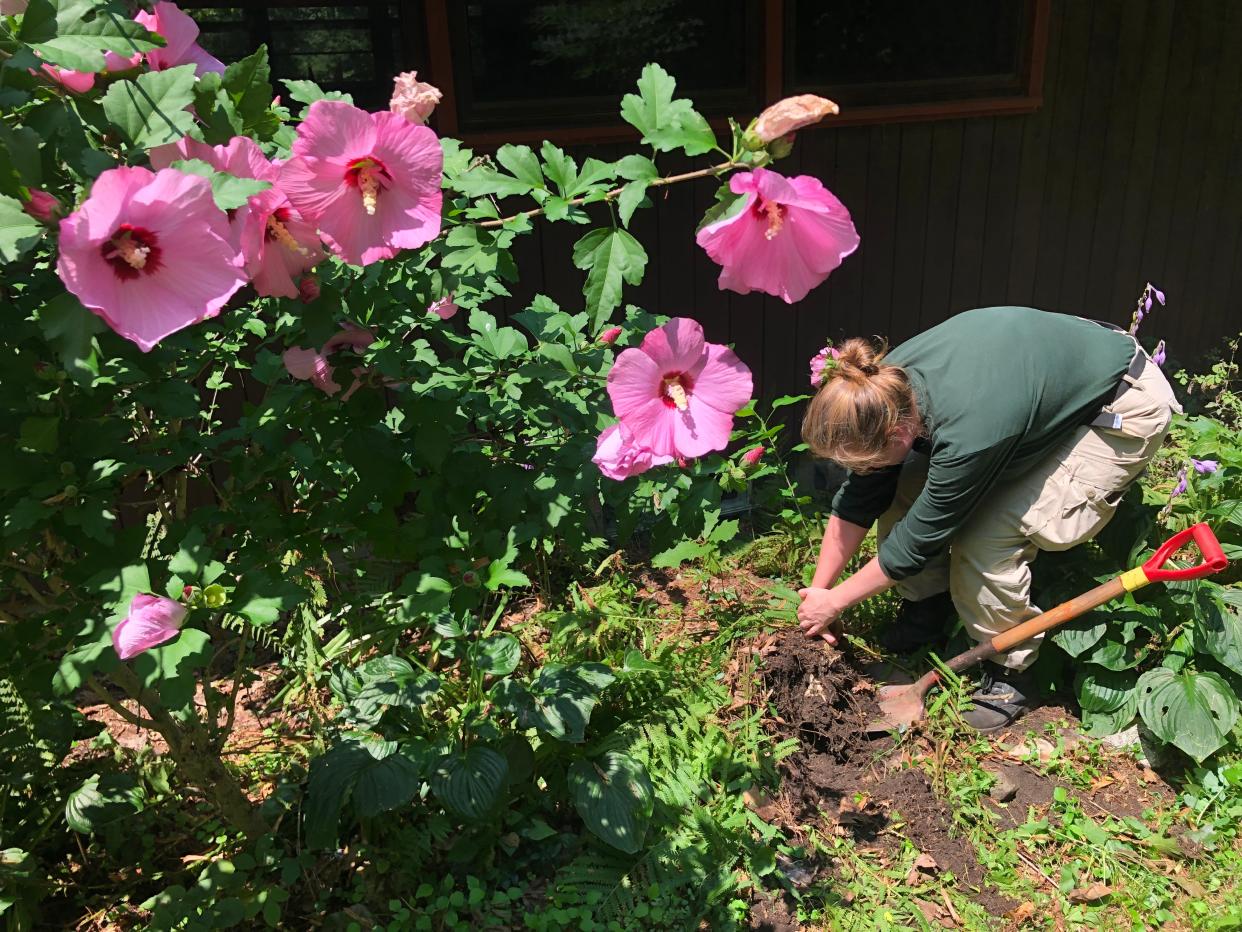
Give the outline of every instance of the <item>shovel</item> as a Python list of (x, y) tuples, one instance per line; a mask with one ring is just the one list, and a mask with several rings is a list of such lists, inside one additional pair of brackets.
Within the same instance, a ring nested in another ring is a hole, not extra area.
[[(1075, 598), (1024, 622), (949, 660), (945, 666), (957, 674), (985, 660), (1019, 645), (1037, 635), (1057, 627), (1111, 600), (1155, 582), (1180, 581), (1201, 578), (1222, 571), (1229, 564), (1220, 544), (1208, 524), (1199, 523), (1172, 536), (1144, 563)], [(911, 685), (882, 687), (877, 693), (882, 716), (868, 725), (867, 733), (872, 734), (904, 730), (924, 717), (926, 695), (942, 676), (939, 671), (931, 671)], [(1193, 539), (1203, 561), (1192, 567), (1171, 569), (1164, 568), (1170, 557)]]

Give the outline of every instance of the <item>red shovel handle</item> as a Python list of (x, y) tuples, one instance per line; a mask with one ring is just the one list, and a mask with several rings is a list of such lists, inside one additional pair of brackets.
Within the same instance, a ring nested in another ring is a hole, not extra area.
[[(1176, 534), (1165, 542), (1141, 567), (1150, 581), (1176, 581), (1202, 578), (1223, 571), (1229, 565), (1220, 544), (1210, 527), (1205, 523), (1199, 523)], [(1163, 569), (1165, 563), (1192, 538), (1199, 550), (1203, 561), (1197, 565), (1179, 569)]]

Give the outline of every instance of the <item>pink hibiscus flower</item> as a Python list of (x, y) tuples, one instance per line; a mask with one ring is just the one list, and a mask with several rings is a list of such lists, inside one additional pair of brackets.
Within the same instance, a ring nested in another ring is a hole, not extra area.
[(428, 311), (436, 314), (443, 320), (448, 320), (455, 316), (459, 310), (459, 306), (455, 303), (452, 292), (432, 303), (427, 309)]
[(816, 179), (807, 175), (789, 178), (761, 167), (750, 172), (735, 174), (730, 180), (731, 191), (745, 196), (741, 211), (703, 227), (695, 238), (713, 260), (722, 266), (718, 287), (745, 294), (755, 289), (792, 303), (800, 301), (859, 246), (859, 238), (846, 207)]
[(187, 613), (185, 606), (173, 600), (145, 593), (138, 593), (132, 598), (128, 613), (112, 631), (112, 641), (119, 658), (124, 661), (174, 638), (178, 635)]
[[(332, 397), (342, 388), (334, 379), (334, 371), (328, 359), (336, 350), (347, 347), (357, 351), (366, 350), (376, 339), (370, 331), (348, 323), (344, 328), (330, 338), (319, 351), (302, 348), (291, 348), (285, 351), (282, 358), (287, 371), (295, 379), (311, 381), (318, 389)], [(341, 399), (346, 401), (360, 385), (359, 377), (366, 371), (365, 367), (356, 367), (352, 371), (356, 381)]]
[(168, 169), (154, 173), (141, 167), (123, 167), (104, 171), (94, 183), (86, 203), (60, 222), (58, 274), (70, 292), (118, 333), (138, 345), (145, 353), (170, 334), (218, 314), (233, 294), (245, 283), (236, 249), (230, 243), (226, 215), (214, 205), (209, 179)]
[(619, 481), (645, 472), (654, 467), (674, 462), (675, 457), (658, 455), (636, 443), (632, 432), (619, 422), (608, 427), (598, 436), (596, 453), (592, 460), (606, 477)]
[(426, 127), (414, 125), (398, 114), (385, 112), (371, 114), (340, 101), (314, 101), (292, 147), (293, 157), (281, 167), (280, 185), (300, 214), (315, 225), (337, 254), (348, 263), (363, 265), (394, 256), (401, 249), (416, 248), (435, 238), (440, 232), (442, 151), (435, 133)]
[(150, 151), (152, 167), (161, 168), (183, 159), (200, 159), (216, 169), (236, 176), (273, 182), (273, 187), (251, 196), (245, 206), (233, 212), (230, 221), (231, 241), (243, 254), (246, 271), (258, 293), (263, 296), (299, 297), (299, 289), (295, 280), (325, 257), (314, 226), (302, 219), (278, 187), (279, 169), (267, 159), (253, 139), (238, 136), (225, 145), (213, 147), (186, 137)]
[(823, 379), (823, 373), (830, 360), (835, 361), (840, 358), (840, 351), (834, 347), (826, 346), (819, 351), (810, 361), (810, 384), (814, 387), (819, 387)]
[(93, 88), (96, 76), (94, 72), (85, 72), (62, 68), (48, 64), (43, 64), (42, 71), (53, 81), (72, 93), (81, 94), (88, 92)]
[(151, 13), (140, 11), (133, 19), (153, 33), (157, 33), (165, 39), (166, 44), (163, 48), (153, 49), (146, 54), (147, 65), (153, 70), (159, 71), (186, 64), (195, 64), (198, 77), (207, 72), (224, 73), (225, 65), (209, 53), (198, 44), (199, 28), (192, 18), (169, 0), (157, 0)]
[(659, 456), (692, 458), (726, 447), (732, 428), (733, 414), (750, 399), (753, 385), (750, 371), (727, 346), (706, 343), (700, 324), (687, 318), (675, 318), (645, 336), (640, 346), (622, 350), (608, 374), (607, 387), (614, 409), (622, 424), (633, 434), (633, 442)]

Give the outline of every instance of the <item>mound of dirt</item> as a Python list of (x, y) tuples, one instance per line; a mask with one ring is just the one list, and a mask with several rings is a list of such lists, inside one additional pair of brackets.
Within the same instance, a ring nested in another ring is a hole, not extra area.
[(770, 724), (779, 738), (798, 738), (800, 749), (783, 762), (783, 805), (777, 807), (791, 816), (789, 828), (811, 822), (832, 833), (848, 837), (859, 846), (887, 852), (900, 848), (897, 836), (904, 836), (935, 862), (935, 870), (951, 872), (961, 885), (976, 889), (975, 900), (996, 916), (1016, 906), (985, 883), (985, 872), (970, 841), (955, 834), (953, 816), (920, 770), (908, 768), (889, 738), (871, 739), (864, 728), (879, 714), (872, 683), (853, 666), (847, 656), (820, 641), (811, 641), (794, 629), (784, 634), (765, 658), (760, 678), (778, 717)]

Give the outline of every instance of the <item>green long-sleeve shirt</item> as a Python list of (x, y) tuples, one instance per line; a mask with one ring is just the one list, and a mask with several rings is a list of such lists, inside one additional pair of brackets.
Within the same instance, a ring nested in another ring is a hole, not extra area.
[[(1079, 427), (1090, 422), (1113, 395), (1132, 358), (1136, 343), (1127, 335), (1072, 316), (1019, 307), (992, 307), (963, 312), (894, 348), (884, 361), (902, 366), (910, 379), (928, 438), (916, 446), (930, 455), (929, 475), (921, 493), (878, 550), (880, 565), (888, 577), (899, 580), (915, 574), (945, 547), (991, 488), (1027, 472)], [(894, 499), (900, 465), (865, 474), (850, 474), (833, 499), (831, 513), (853, 524), (868, 528)]]

